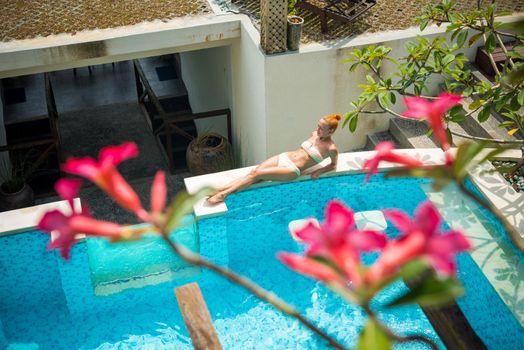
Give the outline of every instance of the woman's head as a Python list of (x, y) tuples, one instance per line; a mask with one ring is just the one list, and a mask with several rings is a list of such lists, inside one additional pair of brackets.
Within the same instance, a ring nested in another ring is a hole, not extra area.
[(338, 123), (341, 119), (341, 115), (339, 114), (332, 114), (334, 115), (329, 115), (325, 116), (322, 118), (330, 127), (334, 132), (337, 129), (338, 125)]
[(334, 115), (330, 115), (322, 117), (319, 121), (318, 127), (317, 130), (317, 134), (321, 137), (325, 137), (329, 136), (334, 133), (338, 126), (338, 123), (341, 118), (341, 114), (332, 114)]

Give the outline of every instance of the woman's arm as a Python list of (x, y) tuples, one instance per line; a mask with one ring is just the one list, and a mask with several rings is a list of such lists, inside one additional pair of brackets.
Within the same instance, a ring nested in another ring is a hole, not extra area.
[(329, 156), (332, 162), (328, 165), (318, 169), (314, 171), (310, 174), (311, 178), (312, 179), (316, 179), (323, 173), (331, 171), (336, 169), (338, 158), (338, 151), (335, 145), (332, 149), (331, 147), (329, 151)]

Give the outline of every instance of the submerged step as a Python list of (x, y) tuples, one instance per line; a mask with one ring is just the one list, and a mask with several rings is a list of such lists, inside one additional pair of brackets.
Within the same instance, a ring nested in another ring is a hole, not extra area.
[[(111, 243), (105, 239), (95, 237), (86, 239), (90, 270), (93, 287), (96, 295), (110, 295), (131, 288), (139, 288), (149, 285), (153, 285), (178, 278), (189, 277), (199, 273), (199, 269), (188, 263), (174, 253), (158, 234), (153, 233), (143, 235), (141, 239), (133, 242)], [(199, 235), (192, 216), (186, 216), (183, 221), (183, 225), (171, 233), (172, 240), (195, 252), (199, 252)]]

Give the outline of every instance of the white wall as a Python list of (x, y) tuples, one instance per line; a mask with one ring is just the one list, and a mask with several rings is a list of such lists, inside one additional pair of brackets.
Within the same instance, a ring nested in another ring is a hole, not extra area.
[[(358, 97), (360, 90), (357, 85), (365, 81), (364, 72), (348, 73), (349, 64), (344, 62), (351, 50), (343, 48), (310, 52), (299, 54), (287, 54), (268, 57), (266, 63), (266, 100), (268, 131), (268, 149), (270, 154), (275, 154), (287, 150), (296, 149), (304, 139), (308, 138), (316, 127), (318, 119), (323, 115), (338, 113), (342, 114), (350, 110), (350, 102)], [(376, 123), (380, 118), (374, 117), (363, 117), (355, 134), (350, 134), (347, 129), (337, 131), (334, 137), (340, 151), (346, 151), (357, 147), (364, 142), (366, 134), (369, 129), (375, 130), (384, 126)]]
[[(231, 89), (230, 46), (225, 46), (201, 50), (180, 53), (182, 76), (187, 89), (191, 106), (194, 113), (204, 112), (213, 110), (231, 108)], [(196, 120), (198, 133), (215, 132), (227, 137), (227, 126), (225, 114), (224, 116)]]
[(259, 47), (259, 35), (247, 17), (242, 21), (241, 30), (241, 39), (233, 44), (231, 50), (233, 113), (234, 147), (239, 154), (243, 166), (258, 164), (268, 156), (267, 141), (268, 130), (267, 125), (265, 78), (266, 74), (264, 64), (264, 56)]
[[(365, 75), (371, 73), (359, 68), (354, 72), (349, 72), (350, 63), (343, 61), (351, 57), (350, 53), (357, 47), (361, 48), (371, 44), (388, 46), (393, 48), (391, 56), (397, 58), (406, 54), (404, 46), (407, 41), (416, 39), (421, 33), (416, 27), (401, 31), (382, 33), (365, 34), (338, 45), (320, 44), (303, 45), (298, 53), (289, 53), (265, 56), (265, 84), (268, 156), (296, 148), (315, 129), (317, 121), (323, 115), (337, 113), (343, 114), (353, 109), (350, 105), (363, 91), (358, 85), (366, 82)], [(347, 128), (337, 131), (333, 138), (342, 152), (364, 147), (367, 134), (388, 130), (390, 117), (388, 114), (360, 114), (357, 131), (351, 134)], [(445, 28), (433, 26), (423, 32), (430, 40), (440, 34), (445, 35)], [(441, 80), (437, 77), (431, 81), (429, 95), (437, 92)], [(385, 64), (380, 71), (387, 76), (396, 69), (392, 64)], [(476, 47), (463, 50), (471, 61), (475, 57)], [(398, 98), (393, 110), (400, 111), (404, 109), (402, 99)]]

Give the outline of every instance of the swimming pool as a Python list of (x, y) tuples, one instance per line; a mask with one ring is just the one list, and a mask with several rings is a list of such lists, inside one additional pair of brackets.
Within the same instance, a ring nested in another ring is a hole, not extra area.
[[(173, 287), (194, 281), (199, 283), (224, 349), (323, 349), (327, 345), (306, 329), (241, 289), (206, 271), (189, 274), (179, 279), (102, 296), (95, 295), (91, 279), (90, 264), (87, 243), (74, 246), (71, 261), (63, 262), (55, 252), (45, 252), (48, 236), (40, 233), (29, 232), (0, 238), (0, 276), (2, 283), (0, 294), (0, 347), (7, 344), (14, 349), (124, 349), (128, 348), (171, 349), (191, 349), (190, 341), (173, 294)], [(424, 190), (427, 181), (418, 179), (401, 179), (384, 181), (380, 175), (364, 186), (362, 174), (341, 176), (265, 187), (229, 196), (227, 204), (230, 211), (225, 215), (198, 222), (199, 248), (202, 254), (258, 282), (298, 308), (319, 326), (348, 346), (354, 346), (365, 319), (363, 311), (342, 300), (318, 283), (290, 271), (274, 258), (277, 251), (299, 252), (304, 248), (291, 239), (287, 231), (288, 221), (311, 216), (322, 218), (325, 204), (333, 198), (341, 199), (356, 211), (395, 207), (412, 213), (420, 201), (426, 198)], [(469, 254), (461, 254), (459, 258), (459, 276), (466, 288), (466, 296), (458, 302), (473, 327), (489, 348), (514, 349), (524, 342), (522, 327), (503, 302)], [(443, 346), (420, 308), (411, 306), (380, 313), (384, 321), (399, 333), (412, 332), (423, 333)], [(407, 289), (401, 282), (377, 296), (376, 307)], [(419, 344), (405, 344), (398, 349), (419, 349)], [(390, 225), (386, 231), (393, 237), (399, 233)]]

